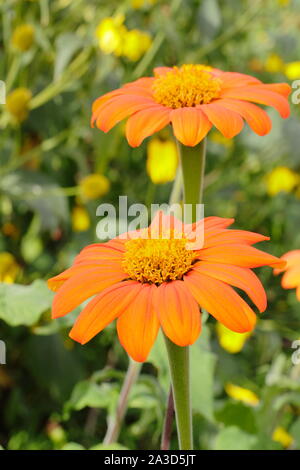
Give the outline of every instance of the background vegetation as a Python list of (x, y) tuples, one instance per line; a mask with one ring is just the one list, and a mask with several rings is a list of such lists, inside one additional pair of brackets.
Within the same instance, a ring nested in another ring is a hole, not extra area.
[[(0, 365), (0, 444), (6, 449), (36, 449), (101, 448), (109, 417), (114, 413), (128, 358), (117, 340), (113, 325), (83, 347), (67, 338), (77, 312), (54, 322), (50, 318), (51, 295), (44, 280), (69, 266), (75, 255), (82, 247), (96, 240), (96, 206), (104, 201), (117, 204), (119, 195), (128, 195), (129, 203), (167, 202), (170, 193), (176, 160), (168, 131), (163, 132), (137, 149), (130, 149), (124, 137), (124, 124), (119, 125), (107, 135), (90, 128), (91, 104), (97, 96), (139, 76), (150, 74), (153, 66), (203, 62), (227, 70), (252, 74), (266, 82), (300, 80), (299, 0), (171, 0), (90, 0), (6, 0), (0, 2), (1, 26), (0, 39), (0, 76), (7, 84), (7, 105), (0, 105), (0, 282), (0, 339), (5, 340), (7, 348), (7, 365)], [(300, 449), (300, 365), (293, 365), (291, 343), (300, 337), (300, 306), (293, 291), (283, 291), (269, 268), (259, 271), (267, 290), (270, 305), (251, 337), (232, 337), (211, 318), (205, 320), (204, 332), (192, 349), (192, 379), (196, 449)], [(257, 137), (247, 127), (236, 139), (228, 141), (215, 131), (209, 134), (205, 203), (205, 214), (236, 218), (235, 227), (260, 232), (272, 237), (263, 248), (279, 256), (292, 248), (300, 248), (300, 129), (299, 106), (292, 105), (292, 117), (284, 122), (272, 111), (273, 131), (266, 137)], [(163, 344), (159, 339), (130, 396), (129, 409), (118, 441), (120, 446), (131, 449), (158, 449), (168, 386), (168, 372)], [(164, 157), (156, 161), (152, 151), (158, 148)], [(178, 446), (173, 432), (172, 447)]]

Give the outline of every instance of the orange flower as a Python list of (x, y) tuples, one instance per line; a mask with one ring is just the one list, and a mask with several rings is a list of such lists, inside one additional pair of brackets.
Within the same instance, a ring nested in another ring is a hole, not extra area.
[[(262, 313), (266, 308), (266, 295), (262, 284), (250, 268), (266, 265), (283, 267), (285, 262), (250, 245), (269, 238), (259, 234), (240, 230), (230, 230), (226, 228), (233, 223), (233, 219), (225, 219), (217, 217), (208, 217), (192, 225), (185, 225), (173, 217), (159, 211), (149, 228), (127, 233), (108, 242), (89, 245), (77, 256), (72, 267), (48, 280), (49, 288), (57, 292), (53, 302), (52, 317), (57, 318), (65, 315), (90, 297), (95, 296), (83, 309), (70, 333), (72, 339), (85, 344), (116, 318), (119, 340), (129, 355), (136, 361), (145, 361), (161, 327), (170, 340), (180, 346), (186, 346), (195, 342), (201, 330), (201, 316), (198, 305), (207, 311), (228, 328), (237, 332), (251, 331), (255, 327), (256, 314), (231, 286), (244, 290)], [(204, 244), (202, 249), (187, 249), (187, 241), (204, 227)]]
[(281, 269), (275, 269), (274, 274), (276, 275), (284, 271), (285, 272), (282, 278), (281, 284), (284, 289), (291, 289), (296, 288), (296, 294), (299, 301), (300, 301), (300, 250), (292, 250), (283, 255), (281, 259), (286, 261), (286, 266)]
[(267, 134), (271, 128), (271, 121), (266, 112), (252, 103), (257, 103), (274, 107), (283, 118), (287, 118), (290, 112), (287, 98), (292, 90), (287, 83), (271, 84), (263, 84), (260, 80), (248, 75), (223, 71), (202, 65), (184, 65), (178, 68), (159, 67), (154, 70), (154, 77), (146, 77), (138, 79), (100, 97), (94, 102), (91, 123), (106, 133), (120, 121), (129, 117), (126, 126), (126, 136), (129, 144), (133, 147), (139, 146), (145, 138), (162, 129), (171, 122), (175, 137), (183, 144), (189, 146), (195, 146), (204, 138), (213, 125), (227, 138), (232, 138), (242, 130), (245, 119), (254, 132), (261, 136)]

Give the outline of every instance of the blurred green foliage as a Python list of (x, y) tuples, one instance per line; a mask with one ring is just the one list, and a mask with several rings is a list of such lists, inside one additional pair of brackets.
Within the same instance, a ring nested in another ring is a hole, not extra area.
[[(18, 88), (30, 90), (32, 97), (23, 95), (26, 118), (11, 112), (21, 99), (0, 106), (0, 227), (0, 279), (16, 283), (0, 283), (0, 337), (7, 345), (7, 365), (0, 365), (0, 444), (7, 449), (101, 449), (108, 418), (114, 413), (128, 359), (118, 342), (113, 324), (84, 347), (71, 341), (67, 336), (77, 312), (55, 321), (50, 321), (51, 294), (43, 281), (69, 266), (75, 255), (83, 246), (96, 241), (96, 207), (101, 202), (117, 203), (119, 195), (127, 194), (130, 203), (167, 202), (172, 184), (153, 185), (146, 173), (147, 142), (137, 149), (128, 148), (122, 124), (106, 135), (89, 127), (91, 104), (96, 97), (126, 82), (151, 73), (153, 66), (203, 62), (227, 70), (252, 74), (266, 82), (286, 81), (286, 65), (299, 59), (300, 0), (184, 0), (162, 1), (6, 0), (0, 4), (2, 28), (0, 34), (0, 78), (6, 82), (8, 96)], [(263, 449), (300, 448), (300, 365), (292, 365), (292, 341), (300, 337), (300, 306), (293, 292), (283, 291), (270, 269), (262, 269), (260, 274), (268, 293), (270, 306), (240, 353), (231, 354), (220, 347), (212, 318), (206, 319), (203, 333), (192, 349), (192, 385), (196, 449)], [(209, 138), (205, 195), (205, 214), (236, 218), (236, 227), (270, 235), (271, 241), (263, 247), (277, 256), (300, 245), (300, 187), (270, 196), (265, 176), (278, 166), (286, 166), (298, 174), (300, 170), (300, 130), (299, 107), (292, 105), (292, 117), (284, 122), (272, 111), (273, 130), (268, 136), (258, 137), (247, 128), (233, 141), (225, 141), (213, 131)], [(130, 396), (128, 412), (117, 445), (109, 448), (158, 449), (169, 383), (165, 349), (160, 337)], [(152, 41), (138, 60), (101, 50), (95, 32), (103, 19), (121, 17), (126, 29), (147, 32)], [(110, 191), (100, 199), (84, 199), (80, 193), (80, 180), (92, 173), (104, 174), (110, 182)], [(255, 406), (227, 395), (225, 388), (230, 382), (253, 391), (259, 399)], [(25, 24), (31, 25), (34, 33), (29, 48), (19, 36), (12, 39), (16, 28)], [(290, 441), (275, 442), (271, 436), (278, 426), (289, 432)], [(1, 253), (13, 254), (13, 262), (2, 258)], [(176, 448), (175, 428), (171, 447)]]

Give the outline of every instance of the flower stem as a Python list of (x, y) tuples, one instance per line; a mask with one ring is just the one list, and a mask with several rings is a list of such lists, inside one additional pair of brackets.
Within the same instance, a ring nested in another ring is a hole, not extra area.
[(192, 421), (190, 401), (190, 389), (189, 366), (189, 352), (188, 347), (180, 347), (176, 345), (165, 336), (165, 340), (168, 353), (170, 371), (175, 408), (176, 420), (179, 444), (180, 450), (193, 450), (192, 425)]
[(104, 438), (103, 443), (108, 445), (118, 441), (121, 425), (125, 415), (127, 409), (128, 401), (129, 394), (132, 387), (136, 381), (138, 377), (141, 367), (141, 363), (136, 362), (129, 358), (129, 364), (118, 401), (116, 412), (114, 416), (110, 417), (106, 434)]
[[(205, 166), (206, 144), (206, 139), (203, 139), (196, 147), (187, 147), (178, 142), (177, 143), (180, 159), (183, 177), (184, 195), (184, 203), (195, 205), (201, 203), (203, 194), (203, 187)], [(196, 211), (193, 216), (195, 222)]]
[[(180, 450), (193, 450), (192, 422), (192, 413), (190, 391), (189, 347), (181, 347), (176, 345), (165, 336), (166, 345), (168, 354), (169, 363), (176, 418), (178, 437)], [(177, 142), (178, 149), (180, 157), (184, 194), (184, 204), (192, 204), (192, 222), (196, 221), (197, 211), (197, 204), (202, 202), (206, 149), (206, 141), (204, 140), (194, 147), (186, 147)], [(170, 410), (170, 406), (168, 406), (167, 415)]]

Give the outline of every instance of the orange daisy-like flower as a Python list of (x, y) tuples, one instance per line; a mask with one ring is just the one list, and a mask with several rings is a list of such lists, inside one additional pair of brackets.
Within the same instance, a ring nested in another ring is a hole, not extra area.
[[(252, 331), (256, 321), (256, 314), (231, 286), (244, 290), (261, 312), (266, 309), (266, 295), (262, 284), (250, 268), (268, 265), (281, 268), (285, 262), (250, 245), (269, 238), (262, 235), (246, 231), (226, 229), (234, 220), (215, 217), (209, 217), (189, 226), (172, 217), (159, 212), (148, 229), (143, 229), (125, 234), (108, 242), (89, 245), (77, 256), (72, 267), (48, 281), (49, 288), (57, 292), (53, 302), (53, 318), (64, 316), (88, 298), (95, 296), (82, 310), (70, 333), (71, 338), (84, 345), (116, 318), (119, 339), (128, 354), (136, 361), (145, 361), (161, 327), (168, 338), (179, 346), (186, 346), (195, 342), (201, 330), (201, 314), (198, 306), (206, 310), (229, 329), (238, 332)], [(188, 240), (204, 228), (204, 243), (202, 248), (192, 249)]]
[(274, 272), (276, 275), (282, 272), (284, 272), (281, 283), (284, 289), (291, 289), (296, 288), (296, 294), (299, 301), (300, 301), (300, 250), (293, 250), (288, 252), (281, 257), (282, 260), (286, 261), (286, 266), (281, 269), (275, 269)]
[(127, 84), (98, 98), (94, 103), (91, 123), (106, 133), (121, 120), (129, 117), (126, 124), (126, 136), (129, 144), (133, 147), (139, 146), (144, 139), (172, 123), (174, 135), (183, 144), (187, 146), (195, 146), (205, 137), (213, 125), (227, 138), (232, 138), (242, 130), (245, 120), (256, 134), (261, 135), (267, 134), (271, 128), (271, 120), (265, 111), (252, 103), (257, 103), (274, 107), (283, 118), (287, 118), (290, 112), (287, 98), (292, 90), (287, 83), (271, 84), (263, 84), (260, 80), (248, 75), (223, 71), (202, 65), (184, 65), (178, 68), (159, 67), (154, 70), (154, 77), (146, 77)]

